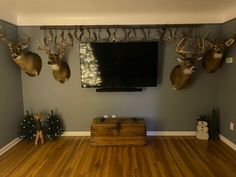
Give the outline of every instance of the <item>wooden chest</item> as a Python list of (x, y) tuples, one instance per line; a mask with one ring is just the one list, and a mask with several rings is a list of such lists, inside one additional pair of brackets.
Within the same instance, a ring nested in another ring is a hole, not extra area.
[(140, 145), (144, 145), (147, 143), (146, 136), (146, 127), (145, 122), (143, 118), (106, 118), (108, 119), (100, 118), (94, 118), (91, 127), (91, 145), (94, 146), (119, 146)]

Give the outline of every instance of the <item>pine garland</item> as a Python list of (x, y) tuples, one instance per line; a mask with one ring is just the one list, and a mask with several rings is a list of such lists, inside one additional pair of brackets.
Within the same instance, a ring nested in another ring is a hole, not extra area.
[(64, 131), (63, 123), (61, 119), (56, 115), (53, 114), (53, 110), (51, 110), (51, 114), (49, 114), (47, 120), (46, 119), (46, 124), (45, 131), (47, 138), (52, 139), (56, 138), (58, 136), (62, 135)]
[(28, 111), (27, 109), (26, 114), (23, 119), (20, 123), (19, 132), (19, 137), (22, 139), (33, 139), (34, 135), (36, 132), (35, 124), (35, 120), (32, 115), (30, 115)]

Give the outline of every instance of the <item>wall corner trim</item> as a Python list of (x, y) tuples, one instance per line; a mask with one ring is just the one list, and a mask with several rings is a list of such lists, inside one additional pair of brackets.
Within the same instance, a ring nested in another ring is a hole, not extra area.
[(231, 141), (222, 135), (220, 134), (219, 136), (221, 141), (222, 141), (234, 150), (236, 151), (236, 144), (235, 144)]
[(16, 138), (10, 142), (6, 145), (0, 149), (0, 156), (10, 149), (22, 140), (20, 138)]

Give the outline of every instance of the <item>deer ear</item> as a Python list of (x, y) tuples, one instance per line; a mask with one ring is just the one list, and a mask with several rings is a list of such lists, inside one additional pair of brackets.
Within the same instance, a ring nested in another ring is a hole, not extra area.
[(177, 62), (179, 63), (183, 63), (183, 59), (178, 57), (176, 57)]
[(228, 47), (231, 46), (234, 42), (235, 41), (232, 37), (231, 39), (229, 39), (223, 43)]
[(23, 45), (22, 44), (21, 49), (24, 49), (28, 47), (28, 45)]

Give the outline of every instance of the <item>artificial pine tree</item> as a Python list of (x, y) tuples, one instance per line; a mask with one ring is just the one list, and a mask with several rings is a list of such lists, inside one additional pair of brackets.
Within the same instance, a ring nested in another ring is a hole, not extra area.
[(52, 139), (56, 138), (56, 137), (61, 135), (64, 131), (63, 124), (62, 120), (56, 115), (53, 114), (53, 110), (51, 110), (51, 114), (49, 114), (47, 120), (46, 119), (46, 124), (45, 131), (47, 138)]
[(20, 123), (19, 132), (19, 137), (22, 139), (33, 139), (34, 135), (36, 132), (35, 124), (35, 120), (32, 115), (30, 115), (28, 111), (27, 109), (26, 114), (23, 119)]

